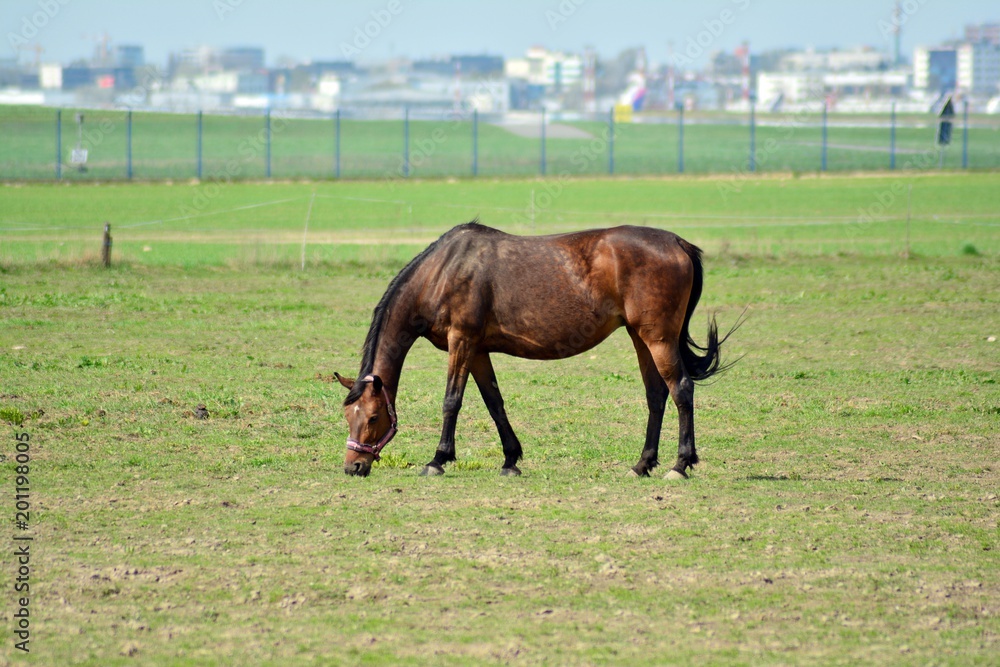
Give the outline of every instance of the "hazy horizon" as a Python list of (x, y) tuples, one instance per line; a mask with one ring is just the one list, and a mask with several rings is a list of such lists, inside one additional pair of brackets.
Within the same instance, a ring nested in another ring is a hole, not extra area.
[[(213, 47), (258, 46), (265, 48), (268, 65), (285, 56), (298, 60), (356, 60), (362, 62), (398, 57), (423, 58), (457, 53), (520, 56), (533, 44), (576, 53), (589, 45), (606, 58), (631, 47), (644, 46), (652, 63), (666, 62), (671, 42), (675, 52), (693, 67), (704, 66), (711, 51), (731, 51), (746, 39), (756, 52), (778, 48), (849, 48), (864, 45), (891, 52), (892, 1), (846, 0), (836, 3), (805, 3), (782, 0), (710, 0), (699, 3), (632, 1), (625, 12), (621, 4), (602, 0), (570, 0), (461, 3), (454, 0), (386, 0), (325, 4), (301, 0), (267, 3), (262, 0), (184, 0), (144, 6), (122, 0), (7, 0), (0, 8), (7, 57), (16, 56), (14, 44), (43, 46), (42, 62), (66, 62), (93, 55), (97, 35), (107, 32), (115, 44), (143, 44), (148, 63), (165, 64), (169, 53), (204, 45)], [(922, 0), (906, 0), (901, 51), (908, 59), (917, 45), (930, 45), (962, 35), (965, 24), (1000, 20), (1000, 10), (994, 0), (967, 0), (948, 4)], [(34, 58), (34, 52), (21, 53), (22, 62)]]

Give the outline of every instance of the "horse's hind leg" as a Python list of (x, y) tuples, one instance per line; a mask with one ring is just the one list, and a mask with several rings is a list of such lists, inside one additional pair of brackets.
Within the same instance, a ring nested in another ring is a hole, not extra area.
[(667, 395), (667, 388), (654, 361), (649, 349), (633, 328), (628, 327), (628, 332), (632, 339), (637, 354), (639, 365), (646, 391), (647, 406), (649, 414), (643, 451), (638, 462), (631, 470), (638, 476), (648, 476), (651, 470), (659, 464), (658, 457), (658, 449)]
[(668, 388), (678, 411), (679, 431), (678, 457), (676, 462), (668, 476), (687, 476), (687, 469), (693, 467), (698, 461), (695, 443), (693, 410), (694, 384), (683, 365), (676, 343), (658, 342), (649, 342), (648, 346), (659, 373)]
[(498, 386), (497, 379), (489, 355), (484, 352), (473, 357), (470, 363), (470, 370), (483, 398), (485, 404), (498, 429), (505, 457), (505, 461), (501, 471), (502, 475), (521, 475), (520, 471), (516, 464), (522, 458), (522, 447), (509, 422), (504, 407), (504, 402)]

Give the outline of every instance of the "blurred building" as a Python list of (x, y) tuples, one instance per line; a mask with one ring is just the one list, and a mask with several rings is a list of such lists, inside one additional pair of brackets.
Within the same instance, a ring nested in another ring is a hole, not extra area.
[(139, 45), (118, 45), (115, 51), (115, 63), (117, 67), (124, 68), (137, 69), (145, 66), (144, 47)]
[(914, 52), (913, 63), (913, 87), (918, 90), (939, 93), (955, 90), (957, 85), (957, 50), (953, 47), (941, 47), (937, 48), (917, 47)]
[(983, 24), (967, 25), (965, 29), (965, 41), (970, 43), (985, 42), (995, 45), (1000, 45), (1000, 23), (981, 23)]
[(63, 69), (61, 65), (57, 63), (47, 63), (41, 65), (39, 69), (39, 87), (45, 90), (62, 90), (63, 86)]
[(780, 59), (779, 69), (792, 72), (811, 71), (833, 72), (885, 70), (892, 67), (892, 57), (888, 54), (877, 51), (869, 47), (862, 47), (850, 50), (835, 50), (819, 52), (810, 49), (805, 51), (789, 53)]
[(558, 90), (565, 86), (580, 83), (583, 77), (584, 63), (581, 56), (549, 51), (542, 47), (531, 47), (524, 58), (509, 59), (504, 66), (504, 73), (508, 79), (524, 80), (531, 85)]
[(479, 55), (455, 55), (446, 58), (417, 60), (413, 62), (412, 67), (413, 72), (433, 73), (445, 76), (451, 76), (457, 73), (464, 77), (472, 77), (493, 78), (502, 77), (504, 73), (505, 63), (503, 56)]
[(811, 100), (822, 100), (824, 96), (823, 74), (812, 72), (760, 72), (757, 78), (757, 97), (764, 106), (773, 106), (783, 102), (796, 103)]
[(189, 48), (169, 55), (168, 64), (168, 77), (172, 79), (176, 76), (187, 76), (205, 73), (218, 68), (218, 53), (213, 47), (201, 46), (194, 48)]
[(238, 71), (220, 71), (189, 77), (179, 76), (174, 78), (171, 88), (178, 91), (197, 91), (205, 93), (226, 94), (267, 94), (269, 90), (269, 79), (266, 73)]
[(89, 66), (82, 64), (75, 64), (63, 68), (61, 78), (62, 86), (62, 90), (71, 91), (96, 85), (97, 80), (98, 70)]
[(369, 114), (373, 113), (392, 118), (401, 118), (404, 109), (409, 109), (414, 117), (447, 117), (456, 113), (464, 115), (474, 110), (483, 113), (503, 113), (508, 110), (511, 97), (510, 85), (504, 78), (482, 79), (472, 77), (462, 78), (456, 81), (455, 77), (423, 72), (396, 73), (390, 72), (370, 72), (340, 83), (340, 104), (347, 109), (364, 109)]
[(265, 69), (265, 49), (257, 47), (236, 47), (223, 50), (217, 57), (218, 64), (221, 69), (229, 71), (259, 71)]
[(956, 53), (957, 85), (957, 91), (979, 95), (991, 96), (1000, 93), (1000, 44), (983, 41), (972, 43), (966, 43), (959, 46)]
[(979, 96), (988, 96), (997, 95), (1000, 90), (1000, 44), (985, 40), (931, 48), (919, 47), (914, 51), (913, 76), (914, 89), (936, 93), (956, 91)]

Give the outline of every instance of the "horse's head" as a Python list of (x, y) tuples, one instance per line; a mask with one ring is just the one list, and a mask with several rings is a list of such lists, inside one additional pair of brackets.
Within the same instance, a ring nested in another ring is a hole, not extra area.
[(370, 375), (358, 380), (343, 377), (335, 373), (338, 381), (350, 391), (344, 405), (344, 412), (349, 428), (344, 472), (349, 475), (366, 476), (370, 473), (373, 462), (379, 459), (379, 454), (383, 447), (395, 436), (397, 429), (397, 422), (394, 408), (380, 378)]

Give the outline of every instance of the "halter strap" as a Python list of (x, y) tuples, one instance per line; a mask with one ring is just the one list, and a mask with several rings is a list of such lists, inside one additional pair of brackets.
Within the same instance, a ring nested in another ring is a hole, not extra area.
[[(353, 451), (374, 455), (376, 461), (380, 460), (380, 453), (385, 446), (394, 438), (398, 431), (398, 422), (396, 412), (393, 404), (383, 384), (382, 393), (391, 422), (391, 425), (389, 429), (376, 444), (372, 445), (363, 443), (350, 437), (347, 438), (347, 449)], [(374, 382), (374, 375), (368, 375), (360, 381), (366, 382)]]

